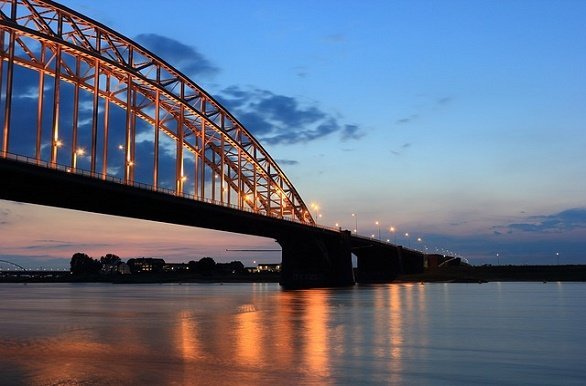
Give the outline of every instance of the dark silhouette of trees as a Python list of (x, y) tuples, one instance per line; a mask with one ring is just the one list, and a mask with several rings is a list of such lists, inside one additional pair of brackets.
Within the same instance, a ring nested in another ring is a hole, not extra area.
[(233, 261), (229, 263), (216, 263), (215, 272), (221, 274), (240, 274), (244, 272), (244, 266), (242, 262), (238, 261)]
[(213, 258), (209, 257), (204, 257), (198, 261), (189, 261), (188, 265), (191, 272), (196, 273), (206, 274), (210, 274), (214, 271), (216, 267), (216, 263)]
[(109, 274), (118, 272), (118, 267), (122, 262), (122, 260), (117, 255), (111, 254), (105, 254), (107, 255), (100, 257), (100, 262), (102, 265), (101, 269), (102, 273)]
[(72, 257), (70, 263), (70, 270), (73, 275), (84, 275), (97, 274), (102, 267), (101, 262), (90, 257), (84, 253), (75, 253)]

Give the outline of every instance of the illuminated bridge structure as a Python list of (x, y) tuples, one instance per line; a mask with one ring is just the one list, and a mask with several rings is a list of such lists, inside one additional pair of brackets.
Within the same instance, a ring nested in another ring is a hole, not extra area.
[(240, 122), (204, 90), (179, 71), (143, 47), (103, 25), (52, 1), (28, 0), (0, 0), (0, 198), (87, 211), (173, 223), (274, 238), (282, 247), (282, 285), (291, 287), (353, 284), (354, 278), (350, 256), (353, 250), (364, 267), (373, 266), (365, 262), (379, 260), (392, 267), (383, 277), (403, 269), (405, 249), (354, 236), (345, 231), (317, 226), (301, 196), (271, 156)]

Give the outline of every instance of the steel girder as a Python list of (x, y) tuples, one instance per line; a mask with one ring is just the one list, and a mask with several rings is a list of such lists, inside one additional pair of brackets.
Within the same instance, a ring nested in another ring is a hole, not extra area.
[[(73, 112), (70, 167), (76, 171), (80, 89), (92, 93), (91, 153), (91, 173), (104, 178), (108, 176), (108, 143), (111, 133), (109, 114), (111, 105), (125, 110), (124, 135), (124, 183), (134, 184), (134, 161), (136, 157), (137, 118), (153, 126), (154, 160), (152, 174), (152, 187), (158, 190), (159, 170), (160, 132), (175, 143), (175, 194), (184, 195), (188, 184), (195, 199), (233, 206), (263, 214), (313, 224), (314, 220), (298, 193), (277, 164), (261, 145), (240, 122), (199, 86), (157, 56), (126, 37), (72, 10), (51, 1), (29, 0), (0, 0), (0, 89), (3, 93), (4, 122), (2, 128), (2, 155), (9, 153), (13, 76), (15, 64), (39, 73), (37, 122), (36, 159), (56, 164), (60, 143), (59, 131), (60, 111), (64, 103), (71, 103)], [(47, 99), (52, 101), (51, 145), (50, 160), (42, 160), (42, 133), (46, 76), (53, 78), (52, 94)], [(65, 101), (60, 92), (62, 82), (74, 85), (73, 100)], [(185, 159), (190, 153), (194, 164), (193, 181), (186, 181)]]

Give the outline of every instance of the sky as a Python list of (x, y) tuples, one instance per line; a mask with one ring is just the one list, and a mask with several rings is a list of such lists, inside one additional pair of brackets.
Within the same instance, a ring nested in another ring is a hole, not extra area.
[[(586, 23), (586, 2), (579, 0), (521, 0), (363, 1), (231, 1), (197, 2), (181, 0), (112, 1), (65, 0), (61, 3), (142, 44), (180, 70), (219, 101), (256, 136), (288, 176), (306, 203), (319, 203), (319, 224), (354, 229), (356, 220), (359, 234), (379, 237), (415, 248), (455, 252), (475, 264), (556, 264), (586, 263)], [(217, 261), (279, 262), (279, 252), (233, 252), (225, 249), (279, 249), (273, 240), (143, 221), (0, 201), (0, 258), (28, 266), (66, 267), (73, 252), (84, 252), (95, 258), (112, 252), (125, 259), (144, 256), (179, 262), (210, 256)]]

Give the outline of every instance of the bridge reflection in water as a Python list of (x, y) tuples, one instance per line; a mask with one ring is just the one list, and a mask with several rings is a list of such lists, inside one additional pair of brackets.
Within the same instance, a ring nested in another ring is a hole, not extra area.
[[(399, 382), (405, 362), (413, 360), (412, 346), (425, 341), (426, 316), (425, 287), (417, 285), (394, 285), (341, 290), (319, 289), (308, 291), (278, 291), (273, 284), (236, 285), (155, 285), (135, 286), (65, 285), (34, 289), (13, 309), (30, 315), (25, 327), (11, 326), (0, 334), (0, 368), (9, 364), (12, 371), (5, 376), (17, 376), (31, 384), (68, 384), (72, 382), (103, 384), (174, 384), (266, 384), (276, 381), (280, 384), (333, 383), (340, 379), (358, 381), (362, 379)], [(413, 328), (419, 332), (415, 338)]]

